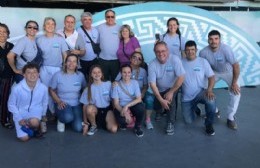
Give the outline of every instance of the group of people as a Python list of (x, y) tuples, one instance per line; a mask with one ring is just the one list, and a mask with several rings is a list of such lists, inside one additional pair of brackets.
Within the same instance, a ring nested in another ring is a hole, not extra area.
[[(14, 45), (7, 41), (10, 33), (8, 26), (0, 22), (0, 55), (5, 67), (0, 71), (1, 101), (1, 122), (4, 127), (9, 128), (15, 126), (18, 140), (26, 141), (33, 137), (41, 137), (47, 130), (45, 122), (47, 121), (46, 116), (47, 111), (57, 118), (57, 132), (64, 132), (66, 125), (70, 124), (72, 129), (85, 135), (94, 135), (98, 128), (102, 128), (115, 134), (119, 129), (124, 130), (132, 127), (137, 137), (143, 137), (142, 123), (144, 123), (147, 129), (153, 129), (151, 114), (155, 110), (155, 120), (158, 121), (163, 115), (167, 116), (165, 131), (167, 135), (173, 135), (178, 101), (178, 93), (181, 92), (181, 109), (184, 120), (188, 125), (195, 119), (196, 115), (200, 115), (201, 111), (197, 104), (205, 104), (205, 132), (209, 135), (214, 135), (215, 131), (213, 127), (215, 115), (220, 112), (216, 106), (216, 98), (213, 91), (215, 82), (221, 79), (225, 81), (229, 87), (230, 100), (227, 110), (228, 115), (227, 126), (232, 129), (237, 130), (235, 115), (240, 101), (240, 88), (238, 83), (239, 73), (239, 64), (230, 47), (221, 42), (221, 34), (216, 30), (210, 31), (208, 35), (208, 46), (201, 50), (198, 58), (196, 41), (187, 40), (181, 35), (178, 18), (169, 18), (167, 22), (167, 32), (156, 39), (154, 47), (155, 58), (147, 65), (144, 60), (140, 45), (129, 25), (116, 25), (115, 12), (109, 9), (105, 13), (106, 22), (96, 27), (92, 27), (92, 13), (84, 12), (81, 16), (81, 26), (75, 30), (76, 18), (68, 14), (64, 19), (64, 28), (56, 31), (56, 23), (54, 18), (46, 17), (43, 24), (44, 34), (36, 38), (39, 27), (36, 21), (29, 20), (25, 26), (26, 35)], [(39, 66), (32, 60), (40, 54), (43, 60)]]

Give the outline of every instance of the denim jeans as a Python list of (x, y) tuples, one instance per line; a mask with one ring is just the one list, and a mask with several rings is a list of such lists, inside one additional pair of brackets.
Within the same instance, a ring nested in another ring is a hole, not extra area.
[(78, 131), (76, 132), (81, 132), (82, 130), (82, 106), (80, 105), (74, 106), (66, 105), (65, 109), (59, 110), (57, 104), (55, 104), (55, 111), (57, 115), (59, 121), (66, 124), (69, 123), (71, 123), (73, 130)]
[(205, 110), (206, 114), (205, 125), (209, 125), (213, 124), (215, 111), (216, 110), (216, 106), (215, 99), (211, 100), (207, 99), (207, 98), (205, 95), (206, 90), (202, 90), (193, 100), (186, 102), (182, 102), (181, 104), (182, 108), (182, 112), (185, 122), (190, 124), (191, 123), (192, 123), (195, 118), (195, 110), (197, 109), (197, 105), (200, 103), (205, 105)]

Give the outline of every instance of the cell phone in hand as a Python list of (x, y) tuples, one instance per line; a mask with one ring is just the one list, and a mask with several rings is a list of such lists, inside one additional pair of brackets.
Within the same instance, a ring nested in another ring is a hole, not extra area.
[(155, 35), (156, 40), (160, 40), (160, 35), (161, 34), (157, 33)]

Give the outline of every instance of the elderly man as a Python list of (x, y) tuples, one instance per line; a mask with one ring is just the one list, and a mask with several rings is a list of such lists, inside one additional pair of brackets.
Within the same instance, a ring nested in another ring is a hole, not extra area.
[(186, 74), (185, 75), (185, 79), (182, 86), (182, 111), (185, 122), (189, 124), (195, 119), (195, 114), (198, 104), (200, 103), (205, 105), (205, 109), (206, 115), (205, 121), (206, 133), (209, 135), (214, 135), (215, 133), (213, 126), (214, 114), (216, 109), (215, 98), (213, 91), (214, 83), (214, 73), (206, 59), (196, 56), (197, 48), (195, 41), (187, 41), (185, 45), (185, 50), (186, 58), (182, 59), (183, 66), (185, 70)]
[(182, 84), (184, 77), (185, 72), (182, 65), (181, 61), (178, 56), (173, 55), (169, 53), (166, 42), (161, 41), (156, 43), (154, 47), (154, 51), (157, 57), (149, 64), (148, 70), (149, 74), (148, 79), (152, 90), (156, 98), (154, 104), (154, 108), (157, 115), (161, 112), (162, 108), (166, 112), (167, 116), (167, 123), (166, 132), (169, 136), (174, 134), (174, 125), (176, 113), (176, 105), (175, 98), (177, 94), (178, 90)]
[(230, 99), (227, 109), (228, 117), (227, 122), (227, 126), (232, 129), (235, 130), (237, 129), (237, 125), (235, 121), (234, 115), (236, 114), (238, 107), (241, 95), (240, 94), (240, 88), (238, 82), (238, 80), (240, 72), (240, 68), (239, 64), (232, 51), (230, 47), (225, 44), (221, 43), (221, 36), (218, 30), (213, 30), (209, 32), (208, 37), (208, 41), (209, 45), (202, 50), (200, 52), (199, 56), (203, 58), (207, 59), (213, 70), (215, 74), (215, 81), (219, 81), (221, 79), (225, 81), (229, 87), (229, 91)]
[(80, 58), (80, 62), (81, 68), (82, 73), (87, 77), (89, 73), (90, 67), (98, 63), (98, 55), (95, 53), (91, 44), (91, 41), (95, 42), (93, 43), (98, 43), (99, 35), (99, 34), (98, 30), (94, 27), (92, 25), (92, 14), (89, 12), (85, 12), (81, 14), (81, 22), (82, 24), (77, 30), (79, 33), (83, 38), (85, 43), (86, 51), (85, 55)]
[(105, 16), (106, 22), (98, 26), (98, 30), (100, 35), (100, 44), (101, 50), (99, 62), (103, 70), (104, 74), (106, 80), (109, 80), (114, 81), (116, 77), (119, 72), (119, 63), (116, 52), (117, 52), (119, 45), (119, 35), (120, 26), (116, 24), (115, 19), (115, 12), (112, 10), (108, 10), (105, 12)]

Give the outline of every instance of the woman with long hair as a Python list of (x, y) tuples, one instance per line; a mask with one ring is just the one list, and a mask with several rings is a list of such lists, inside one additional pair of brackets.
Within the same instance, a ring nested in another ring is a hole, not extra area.
[(112, 92), (113, 103), (115, 108), (114, 113), (121, 129), (123, 130), (126, 129), (129, 119), (129, 110), (135, 118), (136, 119), (134, 127), (134, 131), (136, 135), (136, 136), (141, 137), (143, 136), (143, 132), (141, 128), (141, 124), (143, 119), (145, 108), (143, 103), (142, 102), (142, 98), (140, 88), (138, 82), (135, 80), (131, 79), (132, 73), (132, 69), (130, 65), (126, 64), (122, 66), (120, 71), (122, 76), (121, 80), (116, 83), (118, 84), (114, 86)]
[(74, 54), (69, 54), (65, 60), (65, 64), (64, 69), (55, 73), (52, 78), (50, 83), (49, 90), (50, 94), (55, 102), (55, 111), (58, 119), (57, 124), (57, 128), (58, 132), (65, 132), (65, 124), (71, 123), (73, 129), (77, 132), (82, 132), (82, 107), (80, 104), (79, 100), (82, 89), (86, 86), (85, 78), (83, 74), (77, 70), (78, 68), (78, 56)]
[[(117, 132), (117, 124), (112, 110), (111, 101), (111, 82), (109, 81), (104, 81), (104, 75), (100, 66), (98, 65), (93, 65), (90, 69), (89, 77), (88, 86), (84, 91), (81, 97), (80, 102), (84, 104), (83, 107), (83, 135), (92, 135), (96, 132), (98, 127), (109, 131), (113, 133)], [(89, 125), (91, 125), (90, 128), (89, 127), (88, 129)]]

